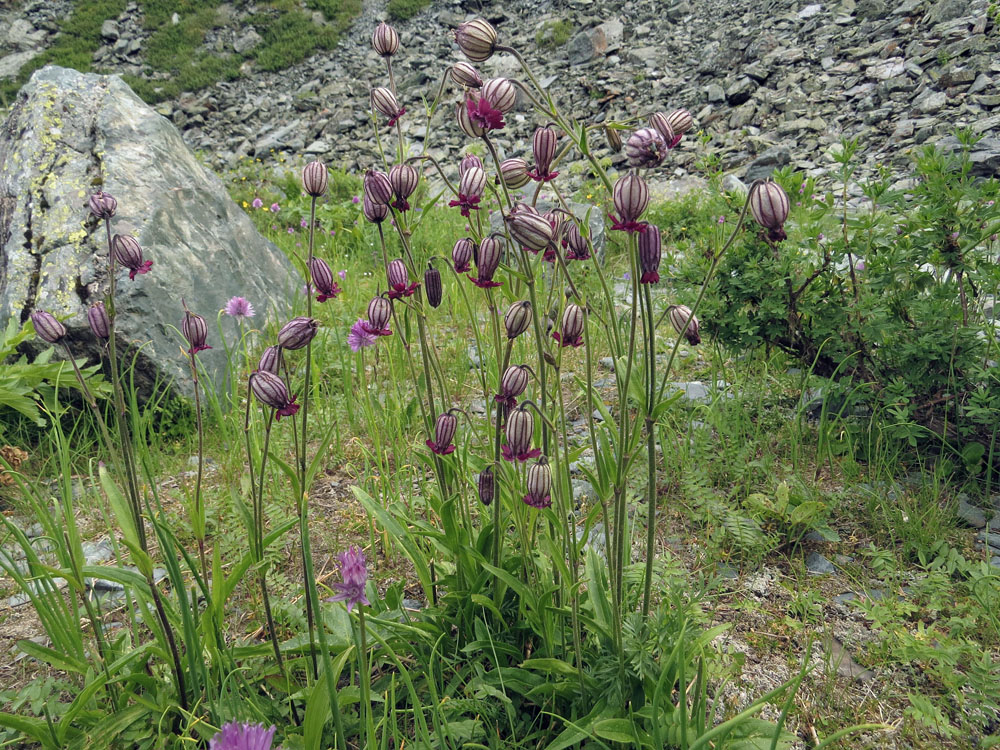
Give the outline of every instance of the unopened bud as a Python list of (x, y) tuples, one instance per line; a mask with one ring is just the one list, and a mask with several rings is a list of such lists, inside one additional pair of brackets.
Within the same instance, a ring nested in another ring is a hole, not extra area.
[(482, 62), (490, 58), (494, 52), (497, 45), (497, 33), (493, 26), (483, 19), (479, 18), (472, 21), (460, 24), (455, 32), (455, 40), (463, 54), (472, 62)]
[(436, 308), (440, 306), (443, 296), (443, 290), (441, 274), (437, 269), (429, 265), (424, 274), (424, 287), (428, 301), (432, 308)]
[(365, 174), (363, 181), (363, 185), (364, 195), (377, 204), (387, 205), (391, 202), (393, 194), (393, 186), (388, 176), (383, 172), (376, 170), (368, 170)]
[(500, 382), (500, 391), (496, 398), (497, 401), (502, 401), (510, 403), (514, 399), (522, 394), (527, 386), (529, 378), (529, 372), (528, 368), (522, 365), (514, 365), (507, 368)]
[(341, 291), (338, 284), (334, 280), (332, 271), (327, 263), (323, 259), (314, 257), (308, 264), (312, 281), (315, 288), (318, 293), (317, 302), (325, 302), (326, 300), (335, 298)]
[(695, 345), (699, 344), (701, 340), (699, 334), (700, 326), (698, 320), (687, 306), (681, 305), (675, 305), (669, 307), (669, 316), (671, 324), (677, 333), (683, 335), (690, 345)]
[(109, 219), (115, 215), (117, 207), (117, 200), (111, 195), (102, 191), (89, 196), (89, 208), (91, 213), (98, 219)]
[(516, 458), (529, 454), (534, 432), (534, 421), (531, 413), (522, 407), (512, 411), (508, 418), (505, 431), (510, 454)]
[(399, 47), (399, 37), (397, 32), (388, 24), (383, 22), (378, 24), (372, 36), (372, 46), (376, 53), (382, 57), (390, 57), (396, 53)]
[(63, 324), (59, 321), (51, 314), (43, 310), (37, 310), (30, 313), (30, 318), (34, 326), (36, 334), (44, 341), (50, 344), (57, 344), (68, 334)]
[(606, 140), (609, 147), (613, 152), (617, 153), (621, 151), (623, 146), (621, 136), (617, 129), (609, 127), (605, 127), (604, 130)]
[(461, 161), (459, 167), (459, 171), (460, 177), (466, 173), (471, 168), (476, 167), (474, 168), (484, 169), (483, 163), (479, 157), (471, 153), (465, 155)]
[(682, 108), (672, 111), (668, 116), (668, 120), (675, 138), (678, 138), (690, 130), (693, 125), (693, 118), (691, 114), (688, 110)]
[(383, 87), (377, 87), (371, 91), (371, 106), (378, 112), (389, 118), (389, 126), (393, 125), (400, 116), (406, 112), (401, 108), (397, 99), (390, 89)]
[(110, 319), (103, 303), (98, 301), (88, 309), (87, 315), (89, 324), (92, 331), (98, 338), (106, 340), (110, 338)]
[(326, 165), (320, 161), (314, 161), (305, 165), (302, 172), (302, 181), (305, 192), (312, 197), (318, 197), (323, 195), (327, 191), (328, 183), (328, 173)]
[(318, 331), (319, 321), (308, 317), (301, 316), (292, 319), (280, 329), (277, 336), (278, 343), (283, 349), (294, 350), (303, 348), (310, 343)]
[(657, 112), (650, 116), (649, 121), (650, 126), (659, 134), (664, 142), (669, 146), (673, 142), (675, 135), (669, 120), (669, 116), (665, 113), (661, 112)]
[(509, 158), (500, 163), (500, 176), (507, 188), (513, 190), (519, 189), (529, 182), (530, 178), (528, 174), (528, 164), (524, 159), (518, 158)]
[(553, 335), (563, 347), (568, 346), (580, 347), (583, 343), (583, 333), (585, 320), (583, 311), (578, 305), (571, 303), (566, 306), (562, 317), (561, 328), (561, 332)]
[(483, 84), (483, 80), (480, 74), (471, 64), (465, 62), (461, 62), (454, 65), (450, 70), (452, 80), (459, 85), (471, 88), (481, 88)]
[(368, 321), (370, 329), (377, 331), (387, 330), (387, 327), (392, 314), (392, 305), (390, 301), (385, 298), (380, 296), (375, 296), (369, 303), (367, 310)]
[(282, 379), (269, 371), (260, 370), (250, 375), (250, 385), (254, 394), (263, 404), (277, 410), (276, 417), (279, 422), (282, 416), (294, 415), (299, 410), (299, 405), (295, 403), (295, 397), (290, 396), (287, 387)]
[(379, 224), (387, 218), (389, 211), (389, 206), (384, 203), (378, 203), (372, 200), (366, 192), (363, 199), (363, 214), (366, 220), (372, 223)]
[[(406, 200), (413, 194), (419, 182), (419, 175), (416, 169), (406, 163), (394, 165), (391, 169), (389, 175), (389, 181), (398, 203), (405, 204)], [(408, 210), (408, 204), (406, 204), (407, 208), (402, 208), (399, 204), (395, 207), (400, 210)]]
[(496, 109), (503, 113), (509, 112), (514, 106), (516, 102), (517, 92), (515, 86), (509, 79), (501, 78), (492, 79), (485, 82), (482, 87), (482, 96)]
[(531, 304), (527, 301), (516, 302), (510, 306), (504, 317), (504, 323), (508, 339), (514, 339), (526, 331), (531, 322)]
[(493, 502), (495, 495), (495, 476), (492, 468), (488, 467), (481, 471), (478, 477), (477, 484), (479, 500), (482, 502), (484, 506), (488, 506)]

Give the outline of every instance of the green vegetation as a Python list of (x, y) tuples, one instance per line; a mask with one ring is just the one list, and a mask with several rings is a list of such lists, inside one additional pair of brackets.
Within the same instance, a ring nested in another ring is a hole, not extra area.
[(413, 17), (430, 5), (430, 0), (388, 0), (387, 6), (387, 10), (390, 20), (404, 21)]
[(537, 47), (541, 49), (555, 49), (565, 44), (569, 39), (575, 27), (573, 23), (567, 19), (562, 19), (553, 21), (546, 21), (537, 29), (535, 40)]
[[(220, 81), (234, 80), (242, 75), (243, 66), (249, 63), (259, 70), (278, 71), (300, 62), (317, 51), (332, 49), (343, 33), (360, 11), (360, 0), (309, 0), (307, 9), (322, 11), (326, 22), (320, 26), (292, 0), (276, 0), (256, 4), (249, 24), (263, 39), (257, 46), (241, 55), (232, 50), (207, 49), (203, 42), (210, 31), (222, 31), (226, 21), (219, 16), (221, 0), (184, 0), (180, 3), (161, 0), (143, 0), (140, 5), (144, 15), (144, 27), (150, 34), (140, 53), (148, 75), (125, 75), (125, 79), (144, 100), (153, 103), (178, 96), (182, 92), (194, 92)], [(48, 63), (85, 71), (94, 71), (93, 54), (102, 43), (100, 28), (105, 19), (116, 19), (125, 9), (125, 0), (100, 0), (77, 4), (53, 45), (23, 69), (16, 80), (6, 82), (0, 89), (0, 100), (9, 102), (33, 71)], [(176, 12), (179, 23), (171, 21)]]

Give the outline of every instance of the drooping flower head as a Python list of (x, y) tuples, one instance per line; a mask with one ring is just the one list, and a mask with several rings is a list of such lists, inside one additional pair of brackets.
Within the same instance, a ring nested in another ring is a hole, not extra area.
[(694, 346), (699, 344), (701, 340), (699, 335), (700, 327), (698, 319), (694, 315), (689, 307), (682, 305), (672, 305), (669, 309), (669, 315), (670, 321), (676, 332), (683, 335), (690, 345)]
[(326, 261), (320, 258), (314, 257), (309, 263), (310, 273), (314, 287), (318, 293), (317, 302), (322, 303), (329, 299), (334, 299), (341, 291), (340, 287), (334, 280), (332, 271)]
[(488, 80), (484, 83), (481, 90), (482, 97), (487, 100), (494, 109), (499, 111), (504, 114), (510, 111), (515, 105), (517, 96), (517, 91), (514, 85), (509, 79), (503, 77)]
[(649, 126), (659, 134), (668, 149), (672, 148), (671, 144), (674, 143), (675, 136), (668, 115), (662, 112), (656, 112), (649, 117)]
[(374, 202), (366, 192), (363, 201), (363, 214), (366, 220), (375, 224), (379, 224), (387, 218), (389, 213), (389, 207), (387, 204)]
[(357, 352), (364, 348), (374, 346), (377, 341), (377, 335), (369, 330), (368, 322), (363, 318), (359, 318), (350, 328), (347, 339), (349, 345), (352, 351)]
[(571, 303), (566, 306), (562, 318), (561, 331), (552, 333), (553, 338), (563, 347), (569, 346), (578, 347), (583, 345), (583, 333), (585, 320), (583, 310), (578, 305)]
[(666, 156), (667, 150), (667, 143), (657, 130), (650, 128), (642, 128), (635, 131), (628, 139), (625, 145), (625, 151), (629, 166), (643, 168), (651, 168), (661, 165)]
[(532, 310), (530, 301), (524, 300), (512, 304), (508, 309), (504, 316), (504, 325), (508, 339), (513, 340), (525, 332), (528, 328), (531, 322), (531, 312)]
[(508, 189), (515, 190), (521, 188), (530, 181), (528, 165), (524, 159), (515, 157), (504, 160), (500, 166), (500, 177)]
[(500, 382), (499, 392), (495, 396), (495, 402), (511, 407), (516, 406), (516, 398), (524, 392), (527, 386), (529, 378), (529, 368), (524, 365), (512, 365), (507, 368)]
[(363, 189), (365, 197), (369, 199), (374, 203), (383, 205), (387, 205), (392, 201), (393, 193), (393, 187), (388, 175), (378, 170), (370, 169), (365, 174), (363, 181)]
[(236, 318), (238, 320), (253, 318), (255, 315), (255, 311), (251, 303), (245, 298), (238, 296), (233, 296), (226, 304), (224, 308), (224, 312), (227, 316)]
[(531, 179), (540, 182), (548, 182), (555, 178), (559, 172), (551, 172), (551, 165), (556, 153), (558, 137), (556, 131), (548, 127), (542, 127), (535, 130), (533, 137), (533, 153), (535, 161), (535, 169), (528, 173)]
[(690, 112), (686, 109), (681, 108), (673, 111), (667, 117), (668, 121), (674, 134), (674, 142), (668, 142), (668, 147), (673, 148), (679, 143), (683, 135), (688, 132), (693, 125), (693, 118)]
[(387, 295), (390, 299), (397, 299), (413, 295), (418, 287), (420, 283), (415, 281), (411, 283), (408, 274), (408, 269), (402, 259), (394, 259), (387, 265), (387, 280), (389, 287)]
[(576, 222), (568, 222), (565, 234), (565, 243), (568, 248), (564, 258), (568, 261), (575, 260), (585, 260), (591, 258), (590, 245), (581, 232)]
[(449, 207), (460, 207), (461, 215), (469, 218), (471, 210), (478, 210), (486, 184), (486, 175), (483, 169), (473, 166), (466, 170), (460, 179), (457, 198), (449, 202)]
[(389, 118), (386, 127), (392, 127), (406, 111), (405, 108), (400, 107), (399, 103), (396, 97), (389, 88), (382, 87), (377, 87), (371, 91), (371, 104), (373, 109), (383, 115)]
[(480, 74), (471, 64), (465, 62), (461, 62), (454, 65), (450, 70), (451, 79), (457, 84), (469, 88), (480, 88), (483, 84), (483, 80)]
[(638, 255), (641, 274), (640, 283), (645, 284), (654, 284), (660, 281), (658, 270), (661, 258), (661, 237), (660, 230), (655, 226), (647, 223), (639, 233), (638, 240)]
[(475, 246), (472, 240), (468, 238), (460, 238), (453, 247), (452, 254), (453, 267), (456, 273), (463, 273), (470, 271), (470, 263), (473, 257), (475, 250)]
[(470, 126), (467, 130), (463, 125), (463, 118), (459, 115), (459, 123), (465, 133), (471, 137), (480, 137), (488, 131), (504, 128), (503, 111), (496, 107), (490, 99), (471, 90), (466, 96), (465, 101), (466, 119)]
[(500, 264), (503, 252), (503, 242), (499, 239), (491, 236), (483, 239), (475, 253), (477, 277), (469, 277), (473, 284), (481, 288), (490, 288), (502, 286), (502, 282), (494, 281), (493, 277)]
[(368, 319), (366, 324), (368, 332), (377, 336), (387, 336), (393, 333), (387, 326), (392, 315), (392, 303), (384, 297), (380, 296), (375, 296), (369, 303), (367, 310), (367, 317)]
[(469, 153), (464, 156), (460, 162), (459, 167), (459, 172), (460, 178), (469, 169), (475, 167), (481, 169), (485, 169), (482, 160), (476, 155)]
[(552, 227), (548, 221), (533, 210), (523, 204), (518, 204), (509, 215), (507, 221), (508, 230), (512, 238), (521, 245), (534, 252), (539, 252), (547, 248), (553, 240)]
[(111, 218), (115, 215), (117, 207), (117, 202), (115, 198), (109, 194), (101, 191), (89, 197), (89, 210), (96, 218), (105, 220)]
[(112, 248), (116, 261), (129, 270), (129, 280), (134, 280), (135, 276), (148, 273), (153, 264), (152, 260), (144, 261), (142, 249), (135, 237), (128, 235), (115, 235), (112, 240)]
[(630, 173), (619, 178), (613, 189), (613, 202), (618, 215), (611, 214), (612, 224), (612, 230), (623, 231), (632, 233), (641, 231), (645, 224), (639, 220), (649, 204), (649, 192), (648, 187), (643, 179), (637, 175)]
[(484, 506), (489, 506), (492, 502), (495, 496), (495, 476), (492, 468), (488, 467), (480, 472), (477, 479), (477, 483), (478, 497)]
[(339, 554), (341, 582), (333, 582), (333, 587), (337, 593), (332, 597), (332, 601), (342, 601), (347, 603), (347, 608), (350, 612), (354, 606), (369, 605), (365, 590), (367, 579), (367, 573), (365, 555), (357, 546), (352, 546)]
[(268, 372), (274, 375), (278, 375), (281, 367), (281, 346), (269, 346), (263, 352), (259, 360), (258, 367), (258, 371)]
[(36, 334), (45, 342), (51, 344), (58, 344), (67, 334), (66, 327), (51, 314), (43, 310), (35, 310), (30, 315)]
[(531, 450), (531, 443), (534, 433), (534, 422), (532, 414), (523, 406), (512, 411), (508, 417), (505, 432), (508, 442), (502, 446), (501, 454), (504, 459), (510, 462), (523, 462), (541, 455), (541, 450), (537, 448)]
[(498, 36), (494, 27), (481, 17), (471, 21), (460, 24), (455, 31), (455, 40), (463, 54), (472, 62), (483, 62), (490, 58), (496, 49)]
[[(474, 121), (471, 116), (469, 104), (470, 98), (477, 95), (470, 91), (462, 102), (458, 103), (456, 113), (456, 119), (461, 130), (470, 138), (481, 138), (487, 131), (488, 129), (478, 124), (480, 116)], [(472, 108), (474, 111), (479, 104), (473, 104)]]
[(95, 336), (106, 340), (110, 338), (110, 320), (103, 302), (97, 302), (88, 309), (87, 317), (90, 327)]
[(188, 353), (192, 356), (203, 350), (207, 350), (213, 348), (206, 344), (207, 334), (207, 325), (205, 319), (201, 316), (194, 313), (189, 310), (185, 310), (185, 314), (181, 326), (182, 334), (187, 341), (190, 347)]
[(419, 174), (416, 169), (408, 164), (403, 163), (395, 165), (390, 169), (389, 180), (395, 198), (391, 205), (399, 211), (406, 211), (411, 209), (407, 199), (415, 192), (419, 182)]
[(220, 731), (210, 741), (209, 750), (271, 750), (276, 727), (265, 728), (264, 725), (234, 722), (224, 724)]
[(750, 190), (749, 199), (750, 209), (754, 219), (760, 226), (768, 230), (768, 238), (771, 243), (780, 242), (788, 237), (782, 228), (788, 217), (790, 206), (788, 196), (778, 183), (769, 179), (755, 184)]
[(616, 128), (605, 126), (604, 131), (606, 140), (609, 147), (613, 152), (617, 153), (622, 150), (623, 145), (620, 133)]
[(400, 40), (398, 34), (393, 27), (384, 22), (378, 24), (372, 36), (372, 47), (378, 55), (384, 58), (390, 57), (396, 53), (399, 47)]
[(281, 417), (294, 415), (299, 409), (299, 405), (295, 403), (296, 397), (290, 396), (286, 385), (280, 377), (270, 372), (264, 370), (260, 370), (250, 375), (251, 390), (260, 402), (276, 410), (276, 420), (280, 421)]
[(552, 481), (551, 474), (548, 464), (544, 458), (528, 468), (526, 483), (527, 494), (523, 498), (523, 502), (533, 508), (540, 509), (548, 507), (552, 505), (550, 494)]
[(428, 302), (433, 309), (439, 307), (443, 299), (443, 289), (441, 273), (435, 268), (429, 264), (424, 273), (424, 288)]
[(438, 455), (447, 455), (455, 451), (456, 447), (452, 442), (457, 428), (457, 418), (449, 412), (438, 416), (435, 425), (434, 439), (425, 441), (432, 452)]

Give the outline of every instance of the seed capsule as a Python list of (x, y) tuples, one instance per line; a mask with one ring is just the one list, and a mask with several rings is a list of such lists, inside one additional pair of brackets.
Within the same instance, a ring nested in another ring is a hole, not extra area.
[(492, 502), (495, 496), (495, 476), (493, 471), (489, 466), (480, 472), (477, 482), (478, 494), (480, 500), (484, 506), (489, 506)]
[(314, 161), (305, 165), (302, 174), (302, 179), (303, 187), (307, 194), (313, 197), (320, 197), (327, 191), (328, 183), (328, 171), (326, 165), (320, 161)]

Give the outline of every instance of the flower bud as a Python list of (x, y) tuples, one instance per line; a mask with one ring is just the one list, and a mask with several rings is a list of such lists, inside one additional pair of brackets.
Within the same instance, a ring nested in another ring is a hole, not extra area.
[(95, 336), (105, 340), (110, 338), (110, 320), (104, 305), (102, 302), (97, 302), (88, 309), (87, 317), (91, 329)]
[(560, 211), (554, 210), (543, 213), (542, 217), (548, 221), (552, 231), (552, 244), (559, 245), (563, 237), (565, 229), (565, 214)]
[(484, 84), (480, 74), (471, 64), (465, 62), (461, 62), (454, 65), (450, 70), (450, 74), (452, 79), (456, 84), (470, 88), (480, 88)]
[(643, 179), (637, 175), (629, 173), (619, 179), (613, 189), (613, 200), (615, 208), (623, 223), (636, 223), (647, 208), (649, 201), (649, 192), (648, 187)]
[(369, 303), (367, 310), (368, 323), (370, 332), (376, 333), (380, 335), (388, 335), (388, 324), (392, 314), (392, 303), (387, 299), (380, 296), (376, 296)]
[(508, 339), (514, 339), (526, 331), (531, 322), (531, 304), (527, 301), (520, 301), (512, 304), (509, 308), (504, 317), (504, 323)]
[(292, 319), (280, 329), (277, 336), (278, 343), (283, 349), (294, 350), (301, 349), (310, 343), (318, 331), (319, 321), (308, 317), (301, 316)]
[(387, 218), (389, 211), (389, 206), (384, 203), (378, 203), (372, 200), (366, 192), (363, 201), (363, 214), (366, 220), (372, 223), (379, 224)]
[(378, 55), (385, 58), (390, 57), (396, 53), (399, 47), (399, 37), (397, 32), (389, 25), (384, 22), (378, 24), (372, 36), (372, 47)]
[(374, 203), (383, 205), (387, 205), (391, 202), (393, 194), (393, 186), (388, 176), (384, 173), (380, 171), (370, 169), (365, 174), (363, 181), (364, 194)]
[(326, 193), (328, 185), (328, 173), (326, 165), (320, 161), (314, 161), (305, 165), (302, 172), (302, 182), (305, 192), (312, 197), (319, 197)]
[(646, 284), (657, 283), (660, 278), (658, 273), (661, 257), (661, 237), (660, 230), (655, 226), (648, 224), (639, 232), (638, 241), (638, 251), (641, 276), (640, 283)]
[(522, 498), (526, 505), (539, 509), (548, 507), (552, 505), (550, 495), (552, 482), (550, 468), (543, 458), (542, 460), (534, 464), (528, 469), (526, 483), (527, 494)]
[(667, 117), (675, 138), (678, 138), (690, 130), (693, 125), (693, 118), (691, 114), (688, 110), (682, 108), (672, 111)]
[(456, 273), (463, 273), (470, 270), (470, 264), (476, 249), (472, 240), (468, 238), (461, 238), (454, 244), (452, 252), (452, 258), (454, 269)]
[(472, 21), (460, 24), (455, 31), (455, 40), (463, 54), (472, 62), (482, 62), (490, 58), (496, 49), (498, 36), (493, 26), (483, 19), (479, 18)]
[(660, 135), (662, 139), (669, 147), (675, 137), (668, 115), (662, 112), (657, 112), (650, 116), (649, 121), (650, 126)]
[(117, 207), (117, 202), (115, 198), (109, 194), (101, 191), (89, 197), (89, 208), (92, 215), (99, 219), (109, 219), (115, 215)]
[(535, 172), (534, 179), (539, 180), (545, 180), (550, 173), (550, 168), (556, 154), (558, 137), (556, 131), (548, 127), (543, 127), (536, 129), (533, 138), (533, 154), (535, 162)]
[(697, 318), (693, 315), (691, 309), (682, 305), (674, 305), (669, 307), (669, 318), (673, 327), (678, 334), (683, 334), (689, 344), (694, 345), (699, 344), (701, 340), (699, 334), (700, 326)]
[(141, 247), (135, 237), (128, 235), (115, 235), (112, 240), (112, 249), (117, 262), (129, 269), (129, 278), (133, 280), (137, 274), (146, 274), (154, 263), (151, 261), (144, 261)]
[(490, 282), (499, 266), (503, 252), (503, 243), (499, 240), (493, 237), (486, 237), (481, 242), (475, 255), (477, 271), (477, 277), (480, 282)]
[(189, 310), (185, 310), (185, 315), (181, 325), (181, 330), (184, 337), (190, 345), (189, 353), (193, 355), (202, 350), (211, 349), (206, 345), (207, 335), (207, 325), (205, 319), (201, 316), (193, 313)]
[(503, 402), (513, 405), (515, 399), (523, 393), (527, 386), (529, 378), (529, 372), (528, 368), (522, 365), (514, 365), (507, 368), (500, 382), (500, 391), (495, 398), (496, 401)]
[(481, 471), (478, 476), (477, 483), (479, 500), (483, 503), (484, 506), (489, 506), (492, 502), (495, 496), (495, 476), (492, 468), (488, 467)]
[(295, 397), (289, 395), (287, 387), (282, 379), (276, 375), (266, 370), (259, 370), (250, 376), (251, 389), (258, 400), (267, 406), (277, 410), (276, 417), (279, 422), (282, 416), (294, 415), (299, 409), (299, 405), (294, 403)]
[(463, 133), (472, 138), (480, 138), (487, 132), (485, 128), (474, 122), (469, 112), (469, 108), (464, 100), (458, 104), (456, 115), (458, 124)]
[(482, 86), (481, 95), (488, 100), (492, 107), (503, 113), (509, 112), (514, 106), (516, 102), (517, 94), (516, 88), (510, 80), (501, 77), (486, 81)]
[(623, 146), (621, 137), (619, 132), (616, 128), (606, 127), (604, 129), (605, 137), (609, 147), (613, 152), (617, 153), (621, 151)]
[(436, 308), (440, 306), (443, 296), (442, 278), (440, 272), (434, 267), (429, 265), (424, 274), (424, 287), (428, 301), (432, 308)]
[(568, 248), (566, 255), (566, 260), (585, 260), (590, 258), (590, 247), (588, 242), (581, 232), (579, 227), (575, 221), (571, 222), (567, 222), (567, 226), (565, 235)]
[(257, 371), (262, 371), (277, 375), (279, 374), (281, 362), (281, 347), (277, 346), (270, 346), (265, 349), (259, 360)]
[(57, 344), (68, 334), (63, 324), (59, 321), (51, 314), (43, 310), (36, 310), (31, 313), (30, 317), (34, 326), (37, 336), (49, 344)]
[(453, 415), (449, 413), (443, 413), (437, 419), (435, 425), (434, 440), (426, 440), (426, 444), (436, 455), (446, 455), (454, 452), (456, 446), (452, 443), (457, 427), (457, 418)]
[(580, 347), (583, 344), (584, 316), (583, 310), (576, 304), (571, 303), (566, 306), (562, 318), (561, 327), (561, 331), (552, 335), (563, 347), (568, 346)]
[(460, 177), (466, 173), (471, 168), (475, 167), (480, 169), (484, 169), (483, 163), (479, 157), (471, 153), (465, 155), (461, 161), (459, 167), (459, 171)]
[(396, 200), (393, 205), (399, 210), (409, 210), (407, 200), (415, 191), (419, 181), (419, 175), (416, 169), (406, 163), (394, 165), (390, 170), (389, 179), (391, 187)]
[(773, 242), (784, 240), (786, 236), (783, 226), (788, 217), (790, 205), (788, 197), (782, 188), (774, 180), (769, 179), (763, 182), (756, 183), (752, 188), (749, 195), (750, 210), (756, 222), (764, 228), (769, 230), (769, 239)]
[(664, 160), (667, 150), (666, 142), (657, 131), (651, 128), (642, 128), (635, 131), (628, 139), (625, 145), (625, 151), (629, 166), (633, 167), (648, 168), (659, 166)]
[(377, 87), (371, 91), (371, 104), (373, 109), (387, 117), (389, 121), (388, 125), (391, 127), (405, 113), (405, 109), (401, 108), (397, 99), (390, 89), (383, 87)]
[(518, 457), (529, 454), (534, 432), (534, 422), (532, 414), (524, 408), (517, 408), (510, 413), (506, 426), (507, 447), (510, 455), (519, 460), (525, 460)]
[(500, 163), (500, 176), (507, 188), (513, 190), (519, 189), (529, 182), (528, 165), (524, 159), (518, 158), (509, 158)]
[(553, 239), (552, 228), (549, 222), (543, 217), (525, 210), (518, 209), (511, 213), (507, 220), (508, 229), (512, 238), (521, 245), (536, 252), (546, 249)]
[(334, 280), (332, 271), (327, 263), (322, 259), (314, 257), (308, 264), (312, 281), (315, 288), (318, 293), (317, 302), (324, 302), (328, 299), (333, 299), (342, 291)]

